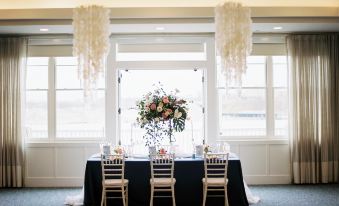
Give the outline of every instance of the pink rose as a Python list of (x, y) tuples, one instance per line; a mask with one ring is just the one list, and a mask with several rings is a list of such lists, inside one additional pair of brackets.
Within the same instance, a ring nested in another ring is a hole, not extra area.
[(152, 111), (153, 110), (156, 110), (156, 104), (154, 103), (152, 103), (150, 107)]
[(168, 116), (167, 112), (163, 112), (162, 115), (162, 116), (165, 120)]
[(169, 113), (167, 114), (171, 114), (172, 112), (172, 110), (170, 109), (168, 109), (165, 111)]
[(169, 103), (169, 100), (167, 96), (164, 96), (162, 100), (164, 101), (162, 102), (166, 104)]

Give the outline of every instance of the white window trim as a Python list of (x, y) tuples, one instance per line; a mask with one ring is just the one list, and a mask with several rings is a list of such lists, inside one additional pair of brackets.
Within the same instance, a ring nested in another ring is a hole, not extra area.
[[(273, 82), (273, 55), (266, 55), (265, 71), (266, 75), (266, 87), (241, 87), (244, 89), (265, 89), (266, 93), (266, 135), (262, 136), (230, 136), (222, 135), (221, 130), (222, 129), (218, 128), (219, 136), (219, 140), (234, 141), (269, 141), (273, 140), (284, 141), (288, 139), (288, 136), (283, 136), (275, 135), (275, 130), (274, 107), (274, 90), (278, 88), (285, 89), (289, 89), (286, 87), (274, 87)], [(221, 110), (222, 101), (218, 91), (219, 110)], [(218, 116), (219, 122), (220, 127), (222, 123), (221, 120), (221, 112), (220, 112)], [(235, 89), (240, 87), (229, 87)], [(219, 87), (218, 89), (223, 89)]]
[[(48, 56), (48, 78), (47, 101), (47, 121), (48, 137), (46, 138), (28, 137), (24, 138), (27, 143), (61, 143), (65, 142), (69, 143), (74, 142), (80, 142), (82, 143), (87, 142), (89, 143), (94, 142), (103, 141), (107, 136), (103, 138), (91, 137), (70, 138), (56, 137), (57, 128), (56, 115), (56, 91), (79, 90), (77, 89), (56, 89), (56, 57)], [(97, 90), (104, 90), (106, 89), (100, 88)], [(105, 135), (107, 135), (106, 128), (105, 129)], [(29, 91), (31, 89), (27, 89), (24, 91)], [(107, 101), (105, 97), (105, 106)], [(65, 54), (65, 57), (70, 55)], [(36, 91), (40, 89), (33, 89)], [(45, 91), (47, 89), (42, 89)], [(108, 115), (105, 115), (105, 119), (106, 117)], [(105, 122), (105, 126), (107, 126), (106, 124)]]
[[(106, 67), (105, 110), (105, 139), (97, 138), (55, 138), (56, 121), (55, 100), (55, 89), (48, 89), (48, 96), (53, 95), (54, 100), (50, 101), (53, 97), (48, 97), (48, 128), (50, 133), (48, 138), (26, 138), (26, 142), (31, 143), (77, 143), (96, 143), (100, 141), (104, 141), (117, 142), (120, 130), (118, 128), (118, 110), (119, 106), (118, 101), (118, 72), (117, 68), (129, 69), (134, 68), (146, 69), (142, 67), (147, 63), (147, 70), (150, 62), (144, 62), (145, 64), (139, 64), (140, 62), (115, 62), (116, 48), (117, 41), (127, 43), (133, 38), (144, 39), (145, 43), (149, 43), (148, 35), (142, 36), (143, 35), (132, 36), (124, 35), (122, 36), (114, 36), (111, 39), (111, 48), (108, 55)], [(204, 86), (205, 124), (204, 128), (205, 138), (209, 144), (220, 140), (235, 141), (286, 141), (287, 138), (279, 136), (263, 136), (247, 137), (237, 136), (233, 137), (229, 136), (220, 136), (220, 112), (221, 110), (219, 102), (220, 100), (217, 82), (217, 78), (215, 52), (215, 41), (212, 34), (207, 35), (177, 35), (179, 40), (183, 36), (183, 42), (188, 43), (194, 43), (199, 39), (206, 42), (206, 61), (181, 61), (177, 63), (170, 61), (153, 62), (151, 69), (165, 68), (169, 68), (169, 62), (172, 70), (174, 67), (179, 69), (204, 68), (204, 75), (205, 79)], [(55, 75), (52, 74), (51, 70), (55, 71), (55, 63), (54, 56), (71, 56), (71, 36), (63, 39), (68, 41), (60, 47), (56, 55), (48, 54), (54, 63), (53, 68), (49, 69), (49, 82), (55, 81)], [(54, 37), (47, 40), (43, 39), (43, 44), (35, 44), (49, 46), (55, 44), (53, 40), (61, 37)], [(269, 91), (272, 93), (271, 97), (265, 96), (268, 98), (274, 99), (273, 91)], [(273, 51), (272, 55), (283, 55), (284, 53), (275, 54)], [(274, 119), (271, 121), (274, 129)], [(274, 87), (273, 90), (276, 88), (286, 88), (284, 87)], [(40, 42), (40, 39), (35, 39), (38, 43)], [(187, 41), (187, 36), (192, 40)], [(174, 41), (168, 41), (169, 44)], [(268, 53), (272, 50), (268, 49)], [(171, 34), (171, 37), (176, 36)]]
[[(216, 84), (215, 61), (214, 38), (210, 36), (203, 35), (203, 36), (196, 35), (190, 39), (184, 36), (179, 36), (175, 40), (177, 44), (178, 40), (184, 43), (188, 43), (200, 41), (206, 45), (206, 61), (121, 61), (117, 62), (115, 56), (116, 55), (109, 56), (108, 65), (112, 65), (115, 76), (113, 83), (107, 86), (107, 90), (111, 85), (113, 87), (114, 96), (118, 98), (108, 100), (115, 109), (114, 113), (115, 119), (115, 133), (110, 140), (111, 142), (119, 143), (120, 135), (120, 116), (118, 113), (120, 96), (119, 92), (118, 78), (119, 70), (135, 70), (142, 69), (140, 70), (149, 69), (149, 70), (156, 69), (170, 70), (176, 69), (180, 70), (200, 69), (203, 71), (204, 80), (203, 85), (203, 102), (205, 110), (204, 115), (204, 139), (210, 142), (215, 142), (217, 135), (217, 125), (215, 121), (207, 121), (208, 116), (212, 119), (217, 116), (216, 103)], [(111, 51), (116, 51), (116, 45), (120, 43), (130, 43), (131, 41), (125, 38), (125, 37), (121, 39), (117, 38), (112, 39)], [(149, 42), (149, 38), (143, 37), (138, 38), (138, 43), (145, 43)], [(209, 92), (209, 98), (205, 95)], [(208, 104), (212, 105), (215, 104), (215, 106), (207, 106)], [(172, 40), (167, 41), (171, 44)], [(113, 128), (110, 132), (114, 132)], [(166, 38), (164, 42), (167, 42)], [(108, 120), (109, 121), (114, 122), (112, 120)]]

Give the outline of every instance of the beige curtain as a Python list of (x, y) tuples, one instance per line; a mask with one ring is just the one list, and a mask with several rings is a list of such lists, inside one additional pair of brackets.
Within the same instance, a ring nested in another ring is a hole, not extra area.
[(25, 57), (27, 41), (25, 38), (0, 38), (0, 187), (23, 187), (23, 181), (24, 170), (23, 161), (23, 143), (21, 135), (21, 83), (22, 73), (25, 63)]
[(309, 34), (307, 35), (291, 35), (287, 37), (287, 46), (290, 70), (291, 128), (291, 148), (292, 178), (294, 183), (321, 183), (338, 182), (339, 176), (338, 156), (339, 144), (339, 34)]

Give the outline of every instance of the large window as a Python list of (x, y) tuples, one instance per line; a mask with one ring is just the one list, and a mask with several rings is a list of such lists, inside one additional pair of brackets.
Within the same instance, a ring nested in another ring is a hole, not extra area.
[[(154, 89), (152, 85), (161, 82), (167, 91), (178, 89), (182, 97), (190, 101), (190, 109), (189, 114), (191, 119), (187, 121), (186, 128), (183, 133), (176, 133), (176, 144), (180, 146), (183, 153), (192, 153), (193, 144), (201, 144), (203, 139), (214, 143), (219, 137), (236, 138), (244, 137), (257, 138), (288, 137), (288, 82), (287, 61), (285, 56), (250, 56), (248, 60), (247, 71), (240, 86), (235, 84), (228, 84), (227, 88), (222, 74), (219, 60), (215, 61), (214, 38), (204, 36), (169, 36), (125, 36), (112, 38), (112, 48), (107, 61), (107, 77), (101, 76), (91, 97), (85, 98), (81, 80), (78, 77), (78, 68), (76, 58), (70, 56), (69, 46), (34, 46), (28, 59), (26, 72), (25, 117), (24, 123), (26, 136), (32, 140), (39, 139), (45, 141), (64, 140), (107, 140), (115, 144), (120, 143), (126, 145), (145, 145), (142, 138), (144, 131), (136, 125), (136, 116), (135, 103), (143, 94)], [(213, 70), (216, 61), (218, 70)], [(58, 47), (57, 51), (53, 50)]]
[(100, 77), (97, 86), (97, 90), (92, 93), (90, 97), (85, 98), (81, 82), (78, 77), (78, 70), (76, 58), (72, 57), (29, 57), (28, 60), (26, 75), (26, 112), (25, 119), (26, 131), (28, 138), (51, 138), (74, 139), (103, 138), (105, 135), (105, 87), (104, 76)]
[(91, 94), (93, 97), (84, 98), (84, 93), (81, 82), (78, 77), (78, 70), (76, 58), (70, 57), (57, 57), (55, 62), (56, 74), (56, 138), (72, 138), (76, 137), (85, 138), (97, 137), (99, 138), (104, 137), (105, 103), (104, 79), (102, 75), (97, 84), (97, 90)]
[[(247, 71), (243, 78), (242, 82), (240, 86), (230, 84), (225, 89), (225, 81), (221, 75), (218, 77), (220, 121), (220, 135), (230, 137), (262, 137), (287, 136), (287, 118), (288, 110), (287, 87), (287, 70), (286, 57), (280, 56), (250, 56), (247, 61)], [(218, 64), (218, 69), (220, 74), (220, 63)]]

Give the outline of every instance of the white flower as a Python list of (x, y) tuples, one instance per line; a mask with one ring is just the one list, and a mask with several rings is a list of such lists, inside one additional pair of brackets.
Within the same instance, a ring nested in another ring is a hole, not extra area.
[(150, 98), (152, 94), (151, 92), (148, 92), (145, 96), (146, 99), (150, 99)]
[(142, 123), (145, 123), (143, 124), (148, 123), (148, 120), (144, 118), (143, 120), (142, 118)]
[(159, 122), (160, 120), (158, 117), (154, 119), (155, 122)]
[(174, 113), (175, 113), (175, 114), (179, 112), (179, 110), (177, 108)]
[(163, 107), (163, 102), (160, 102), (158, 106), (159, 107)]
[(148, 112), (150, 111), (150, 108), (149, 107), (145, 107), (145, 111)]
[(182, 115), (182, 113), (177, 110), (179, 109), (176, 109), (174, 113), (174, 118), (178, 118), (177, 119), (181, 117)]
[(145, 105), (148, 105), (152, 103), (152, 100), (150, 99), (146, 99), (145, 101)]
[(164, 109), (162, 107), (158, 106), (157, 109), (158, 112), (160, 112)]

